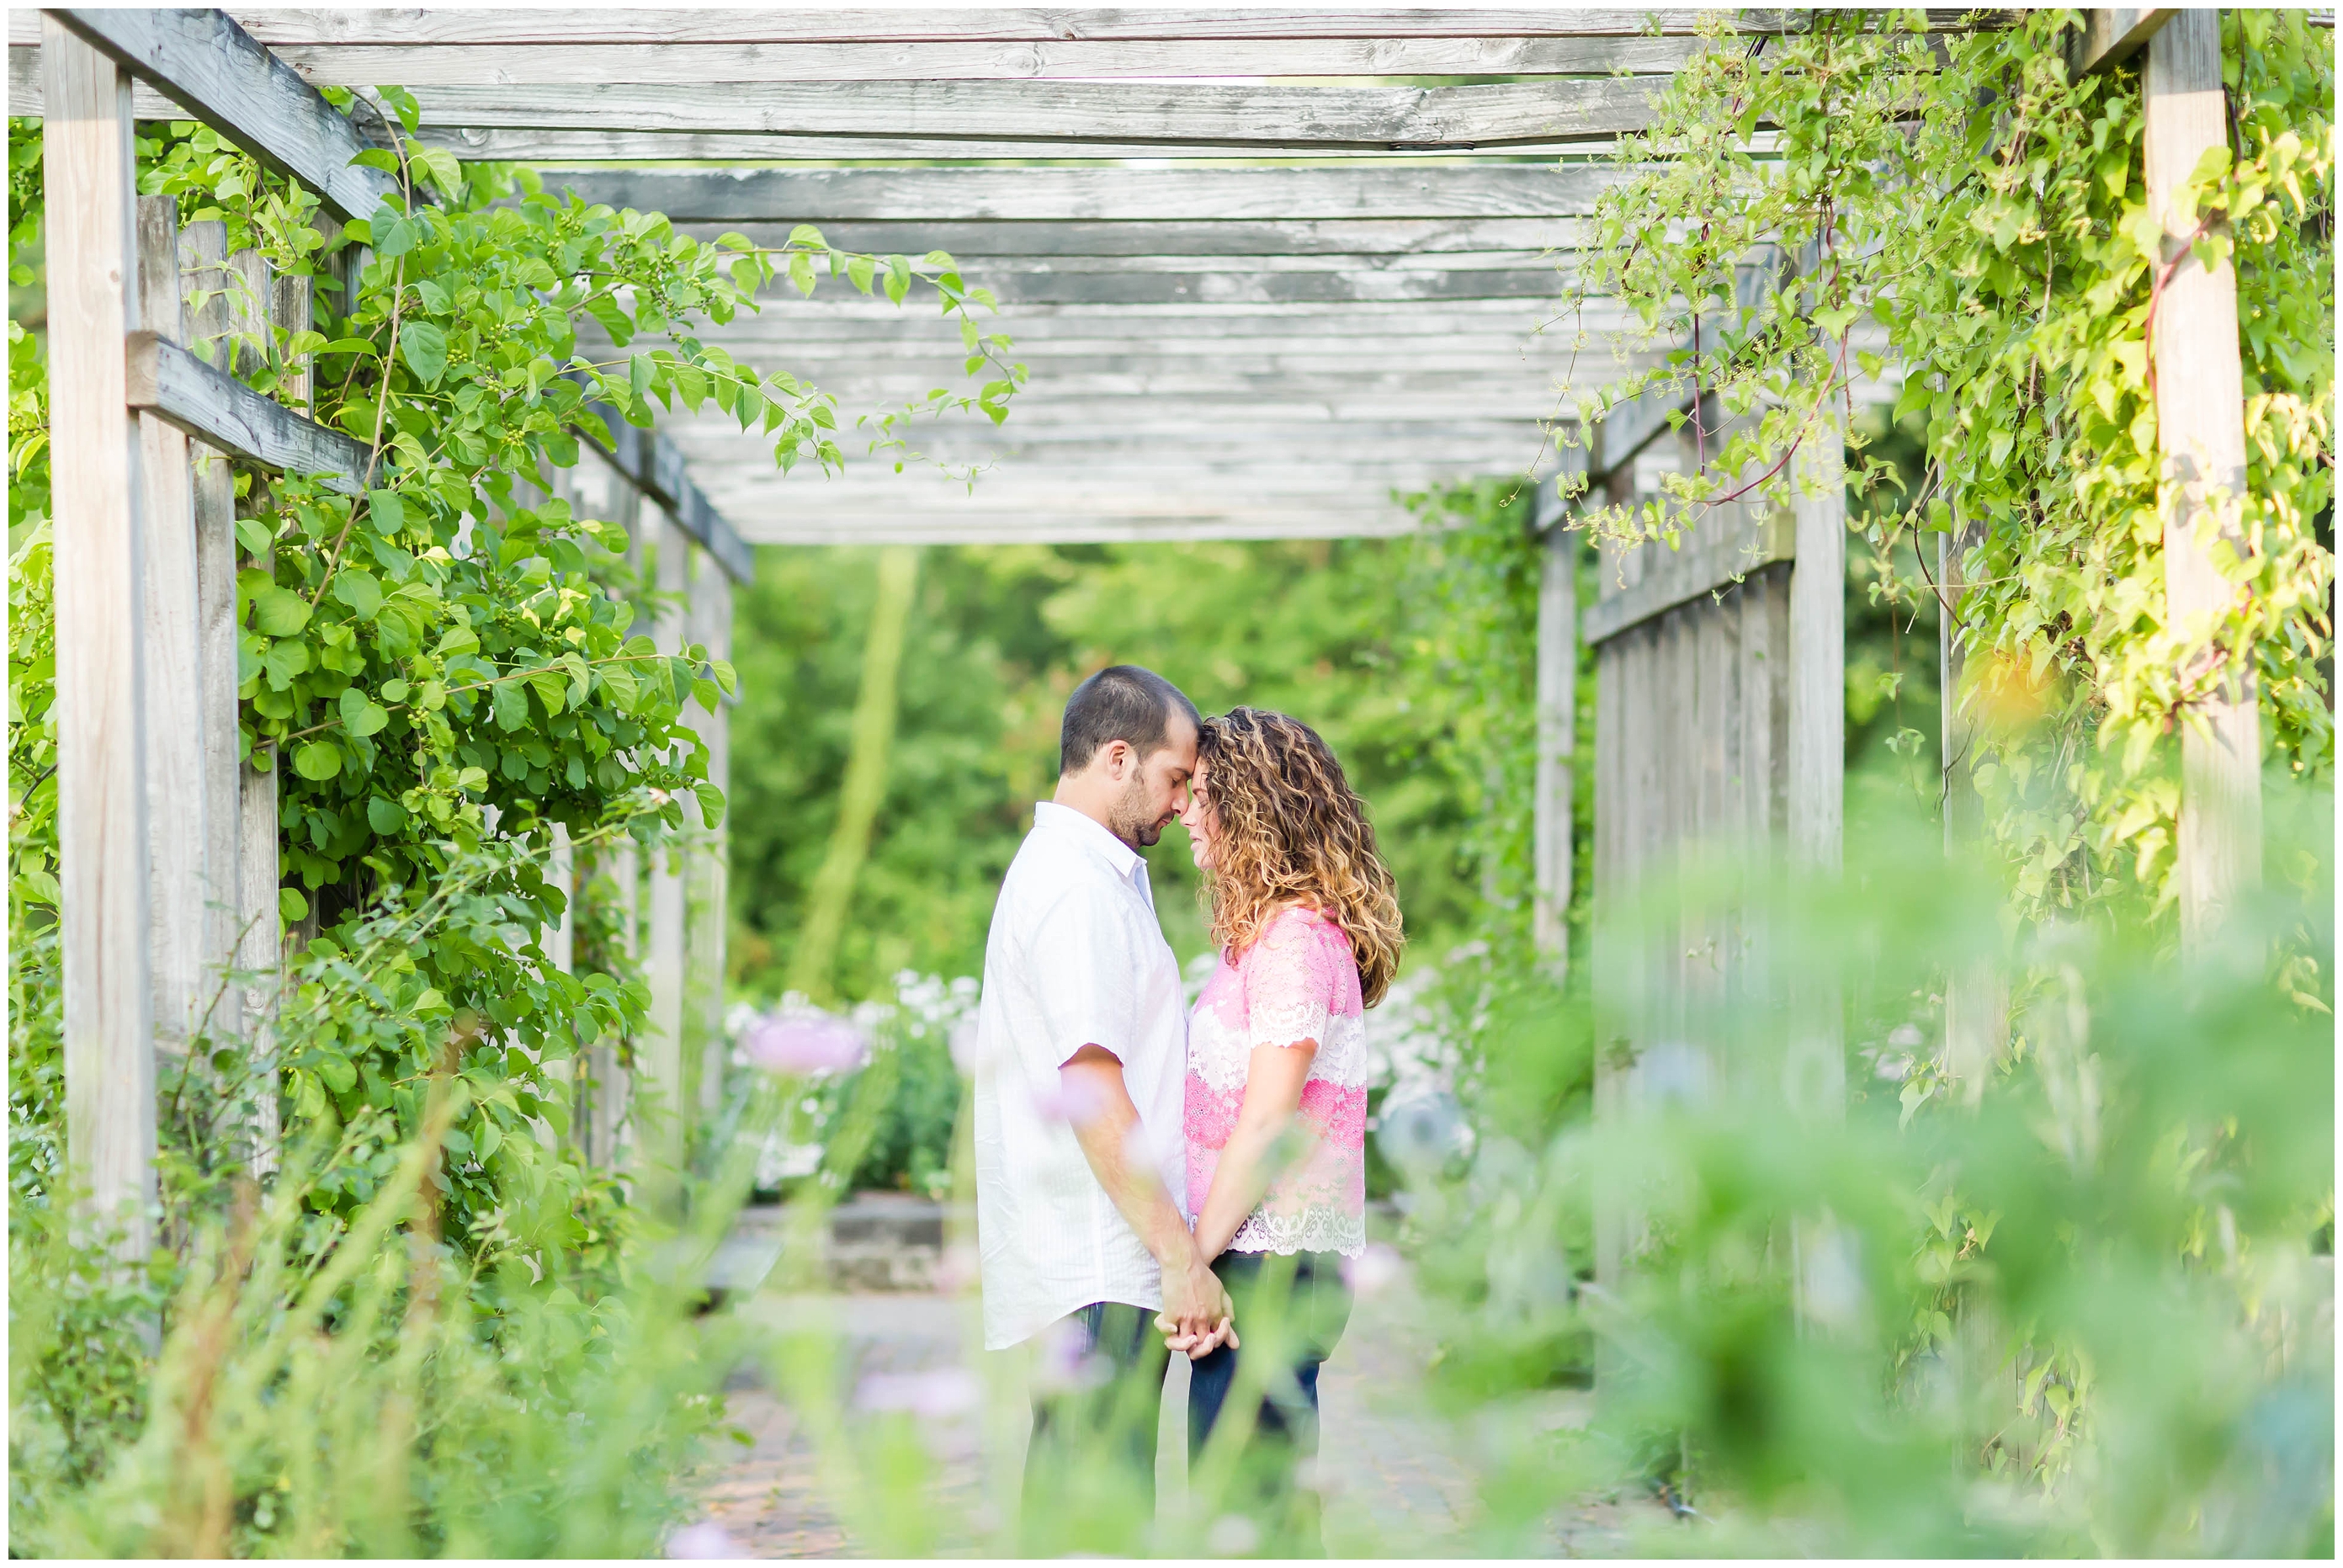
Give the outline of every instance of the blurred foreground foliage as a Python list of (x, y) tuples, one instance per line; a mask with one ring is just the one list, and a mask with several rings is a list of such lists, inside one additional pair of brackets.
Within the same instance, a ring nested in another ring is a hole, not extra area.
[[(1794, 886), (1774, 868), (1694, 857), (1687, 879), (1607, 922), (1597, 944), (1605, 983), (1595, 1032), (1554, 1016), (1497, 1020), (1483, 1055), (1509, 1061), (1510, 1099), (1577, 1094), (1601, 1070), (1614, 1114), (1597, 1121), (1492, 1119), (1463, 1169), (1417, 1171), (1413, 1221), (1444, 1344), (1438, 1385), (1493, 1432), (1481, 1545), (1500, 1553), (1533, 1550), (1554, 1510), (1585, 1495), (1655, 1487), (1697, 1517), (1693, 1528), (1637, 1542), (1646, 1551), (1743, 1555), (2330, 1554), (2333, 1542), (2333, 1046), (2331, 795), (2274, 797), (2270, 882), (2202, 964), (2176, 964), (2165, 932), (2111, 919), (2047, 923), (2015, 938), (1989, 869), (1946, 864), (1939, 831), (1874, 793), (1839, 884)], [(1973, 1095), (1909, 1087), (1946, 1080), (1946, 979), (1985, 963), (2010, 980), (2009, 1039)], [(1634, 977), (1695, 928), (1722, 935), (1717, 981), (1694, 995)], [(1537, 1419), (1556, 1382), (1580, 1381), (1598, 1369), (1594, 1422), (1578, 1431)], [(1835, 1095), (1828, 1064), (1844, 1060), (1849, 1082)], [(1589, 1268), (1599, 1233), (1616, 1261)]]

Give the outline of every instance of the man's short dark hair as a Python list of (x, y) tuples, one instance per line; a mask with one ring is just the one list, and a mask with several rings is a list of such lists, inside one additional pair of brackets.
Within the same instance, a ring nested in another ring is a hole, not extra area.
[(1202, 726), (1197, 708), (1178, 688), (1149, 669), (1129, 664), (1103, 668), (1082, 682), (1073, 692), (1065, 708), (1061, 725), (1061, 775), (1071, 775), (1088, 767), (1101, 747), (1118, 739), (1129, 744), (1142, 760), (1168, 744), (1170, 717), (1175, 709), (1184, 714), (1192, 726)]

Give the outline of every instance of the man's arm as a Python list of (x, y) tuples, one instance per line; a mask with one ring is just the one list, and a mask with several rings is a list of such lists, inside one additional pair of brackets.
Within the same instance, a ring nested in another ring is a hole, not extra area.
[(1078, 1142), (1101, 1186), (1161, 1266), (1164, 1314), (1173, 1334), (1206, 1347), (1223, 1338), (1233, 1343), (1232, 1304), (1151, 1161), (1131, 1159), (1131, 1134), (1141, 1124), (1118, 1058), (1099, 1045), (1085, 1044), (1059, 1069), (1068, 1104), (1081, 1108), (1071, 1120)]

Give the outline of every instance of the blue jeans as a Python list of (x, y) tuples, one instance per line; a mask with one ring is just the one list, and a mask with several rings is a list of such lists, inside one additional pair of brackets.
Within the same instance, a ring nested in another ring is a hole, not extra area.
[(1154, 1513), (1156, 1442), (1167, 1353), (1163, 1339), (1153, 1327), (1154, 1311), (1106, 1302), (1080, 1308), (1051, 1331), (1061, 1339), (1044, 1352), (1032, 1401), (1032, 1426), (1023, 1478), (1021, 1520), (1022, 1547), (1028, 1556), (1056, 1556), (1075, 1553), (1128, 1555), (1142, 1553)]
[(1261, 1551), (1269, 1555), (1320, 1555), (1317, 1491), (1296, 1483), (1296, 1466), (1316, 1456), (1319, 1444), (1318, 1373), (1347, 1326), (1353, 1298), (1341, 1273), (1342, 1258), (1332, 1253), (1268, 1254), (1224, 1253), (1212, 1264), (1232, 1296), (1241, 1347), (1222, 1346), (1191, 1364), (1189, 1440), (1192, 1496), (1199, 1480), (1205, 1451), (1246, 1358), (1271, 1358), (1252, 1431), (1228, 1475), (1219, 1511), (1251, 1517), (1262, 1532)]

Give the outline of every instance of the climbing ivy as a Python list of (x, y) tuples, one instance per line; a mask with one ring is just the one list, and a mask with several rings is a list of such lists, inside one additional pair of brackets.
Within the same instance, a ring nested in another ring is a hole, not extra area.
[[(660, 411), (717, 409), (769, 440), (779, 469), (845, 463), (846, 417), (819, 387), (738, 361), (699, 330), (759, 308), (768, 289), (843, 286), (904, 304), (918, 290), (961, 323), (970, 388), (858, 417), (870, 449), (898, 465), (915, 460), (909, 422), (959, 412), (1000, 421), (1025, 373), (979, 319), (993, 304), (940, 252), (914, 260), (839, 251), (809, 226), (778, 247), (679, 236), (665, 218), (547, 192), (527, 168), (463, 164), (416, 140), (412, 96), (389, 87), (348, 105), (388, 143), (359, 158), (394, 176), (397, 193), (364, 219), (337, 226), (309, 194), (196, 124), (142, 126), (139, 188), (176, 197), (184, 221), (220, 220), (231, 249), (250, 248), (315, 286), (313, 327), (252, 328), (193, 346), (265, 393), (359, 439), (375, 453), (355, 497), (312, 477), (236, 471), (242, 754), (280, 775), (282, 916), (313, 938), (296, 953), (278, 1035), (287, 1127), (380, 1125), (312, 1187), (325, 1211), (353, 1213), (368, 1200), (419, 1115), (425, 1078), (452, 1070), (471, 1088), (450, 1130), (445, 1235), (468, 1251), (516, 1245), (515, 1216), (555, 1187), (584, 1201), (587, 1174), (529, 1132), (567, 1127), (566, 1089), (548, 1071), (594, 1041), (639, 1030), (648, 996), (622, 964), (574, 975), (555, 970), (538, 939), (564, 910), (542, 860), (552, 824), (583, 846), (623, 835), (653, 845), (725, 809), (686, 708), (712, 709), (736, 684), (732, 668), (696, 645), (662, 652), (639, 627), (622, 530), (554, 497), (554, 475), (612, 434), (598, 407), (643, 427)], [(12, 913), (40, 927), (55, 904), (42, 377), (36, 338), (11, 322)], [(16, 283), (32, 284), (41, 198), (37, 121), (10, 123)], [(599, 1222), (583, 1208), (569, 1233), (528, 1237), (527, 1246), (583, 1244)], [(206, 1157), (234, 1163), (236, 1141), (216, 1139)], [(234, 299), (247, 321), (266, 320), (263, 301)], [(215, 1040), (223, 1069), (239, 1053)]]
[[(1930, 35), (1919, 12), (1815, 12), (1803, 33), (1749, 41), (1723, 35), (1673, 80), (1646, 134), (1623, 139), (1618, 157), (1639, 172), (1600, 197), (1577, 297), (1622, 299), (1654, 337), (1685, 345), (1588, 402), (1595, 413), (1660, 382), (1715, 396), (1726, 421), (1694, 433), (1708, 465), (1642, 506), (1594, 508), (1589, 526), (1624, 545), (1674, 539), (1708, 508), (1732, 498), (1785, 505), (1802, 448), (1842, 417), (1875, 549), (1919, 551), (1922, 571), (1936, 569), (1921, 536), (1966, 529), (1957, 615), (1972, 652), (1957, 697), (1982, 729), (1970, 763), (2016, 894), (2036, 916), (2135, 896), (2151, 909), (2169, 901), (2177, 802), (2176, 729), (2237, 663), (2255, 670), (2275, 759), (2298, 776), (2332, 776), (2330, 543), (2319, 531), (2333, 498), (2332, 50), (2298, 10), (2222, 13), (2229, 141), (2192, 173), (2183, 196), (2202, 258), (2237, 266), (2249, 465), (2241, 552), (2222, 563), (2235, 596), (2219, 625), (2192, 633), (2166, 618), (2156, 426), (2147, 343), (2160, 278), (2161, 225), (2145, 204), (2140, 81), (2128, 68), (2074, 79), (2061, 52), (2073, 11), (2016, 12), (1990, 29)], [(1926, 474), (1917, 493), (1881, 505), (1893, 477), (1847, 421), (1857, 380), (1901, 377), (1897, 413), (1925, 431)], [(1773, 271), (1780, 286), (1735, 298), (1735, 267)]]

